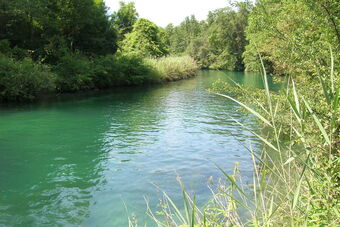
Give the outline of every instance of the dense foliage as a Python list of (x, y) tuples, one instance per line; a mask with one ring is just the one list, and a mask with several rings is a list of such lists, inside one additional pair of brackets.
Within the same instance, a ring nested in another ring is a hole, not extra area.
[(327, 72), (329, 63), (329, 51), (331, 47), (334, 53), (335, 65), (335, 70), (339, 70), (340, 44), (339, 28), (340, 22), (340, 4), (337, 0), (311, 1), (305, 0), (295, 1), (259, 0), (250, 15), (249, 20), (249, 25), (246, 30), (247, 38), (249, 43), (244, 54), (244, 60), (247, 71), (259, 71), (259, 53), (263, 56), (266, 68), (271, 73), (279, 74), (302, 75), (309, 75), (316, 76), (320, 71), (323, 75)]
[[(42, 0), (32, 0), (28, 1), (20, 0), (7, 1), (1, 0), (0, 5), (0, 50), (2, 54), (2, 62), (12, 69), (9, 71), (4, 65), (1, 69), (1, 99), (6, 100), (19, 100), (32, 99), (46, 91), (74, 91), (94, 86), (91, 82), (91, 57), (115, 53), (117, 48), (117, 35), (106, 13), (106, 8), (102, 0), (72, 0), (63, 2), (55, 0), (50, 1)], [(8, 83), (10, 77), (12, 82)]]
[(0, 3), (0, 14), (1, 18), (0, 23), (0, 40), (9, 40), (11, 47), (18, 47), (29, 51), (33, 59), (53, 64), (63, 54), (59, 51), (80, 51), (86, 54), (103, 54), (114, 53), (116, 48), (116, 32), (113, 30), (106, 12), (106, 7), (102, 1), (84, 0), (72, 0), (63, 2), (55, 0), (50, 1), (44, 0), (32, 0), (28, 1), (22, 0), (7, 1), (3, 0)]
[(116, 12), (112, 14), (112, 21), (113, 25), (118, 32), (119, 34), (119, 39), (121, 42), (124, 38), (124, 35), (131, 32), (133, 28), (133, 26), (137, 20), (138, 19), (138, 15), (137, 11), (133, 2), (128, 3), (122, 2), (120, 2), (120, 9)]
[(170, 53), (175, 55), (188, 54), (194, 58), (202, 68), (221, 69), (243, 71), (244, 67), (242, 59), (242, 55), (247, 44), (244, 31), (247, 25), (248, 16), (252, 8), (252, 6), (248, 1), (235, 4), (233, 9), (230, 7), (219, 9), (209, 13), (207, 20), (198, 22), (194, 16), (188, 17), (178, 26), (168, 25), (166, 29), (167, 29), (169, 35)]
[(122, 43), (122, 52), (129, 53), (144, 57), (159, 57), (163, 56), (167, 54), (167, 49), (166, 44), (162, 38), (162, 34), (160, 29), (157, 25), (146, 19), (141, 19), (137, 20), (133, 27), (132, 32), (127, 34), (125, 39)]
[(48, 67), (38, 63), (34, 63), (31, 59), (17, 60), (13, 59), (6, 56), (0, 53), (0, 101), (12, 101), (31, 100), (41, 93), (53, 91), (55, 88), (55, 81), (56, 77), (54, 73), (52, 73)]
[[(71, 0), (67, 1), (51, 0), (16, 0), (10, 1), (0, 0), (0, 53), (1, 57), (0, 80), (0, 100), (5, 101), (13, 101), (30, 100), (48, 92), (75, 92), (79, 90), (109, 88), (114, 86), (133, 85), (168, 80), (167, 75), (159, 75), (158, 64), (152, 64), (144, 58), (165, 56), (168, 52), (168, 37), (164, 29), (145, 19), (139, 18), (134, 3), (120, 3), (120, 9), (109, 16), (103, 0)], [(183, 67), (196, 68), (194, 63), (183, 62)], [(178, 75), (178, 78), (186, 78), (187, 74)]]
[[(303, 79), (302, 75), (316, 76), (323, 75), (327, 72), (329, 61), (327, 57), (331, 48), (334, 55), (334, 71), (339, 69), (340, 38), (339, 23), (340, 7), (336, 0), (314, 1), (304, 0), (300, 1), (258, 0), (254, 6), (250, 1), (238, 2), (226, 7), (210, 12), (206, 20), (198, 21), (194, 16), (188, 17), (178, 26), (169, 25), (164, 29), (150, 21), (139, 17), (134, 4), (121, 2), (120, 9), (109, 16), (103, 0), (71, 0), (64, 2), (56, 0), (16, 0), (10, 1), (0, 0), (0, 51), (7, 58), (12, 58), (18, 64), (29, 61), (38, 65), (44, 64), (58, 76), (49, 82), (56, 85), (56, 90), (60, 92), (106, 87), (126, 84), (137, 84), (131, 81), (131, 72), (145, 76), (147, 70), (143, 58), (153, 57), (190, 55), (197, 63), (200, 68), (255, 71), (259, 71), (259, 56), (262, 56), (267, 72), (282, 75), (293, 75)], [(116, 76), (99, 73), (104, 68)], [(136, 70), (125, 70), (130, 67)], [(137, 81), (148, 81), (143, 78)]]

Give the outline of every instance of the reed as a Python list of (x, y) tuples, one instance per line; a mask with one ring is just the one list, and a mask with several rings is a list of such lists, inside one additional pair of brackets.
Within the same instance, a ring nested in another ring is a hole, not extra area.
[(168, 56), (169, 57), (155, 58), (151, 58), (146, 60), (147, 62), (155, 72), (160, 78), (163, 81), (174, 81), (182, 79), (185, 79), (196, 75), (196, 74), (198, 67), (196, 63), (191, 57), (187, 56), (176, 57)]
[[(306, 89), (302, 86), (299, 90), (299, 85), (290, 77), (287, 82), (287, 87), (280, 97), (269, 90), (266, 73), (263, 66), (263, 76), (264, 88), (261, 101), (254, 96), (251, 104), (242, 102), (224, 93), (216, 93), (216, 95), (222, 96), (237, 103), (240, 107), (254, 115), (270, 133), (266, 135), (262, 132), (251, 132), (263, 142), (263, 148), (261, 152), (255, 152), (251, 147), (247, 148), (251, 154), (253, 165), (253, 181), (251, 185), (243, 184), (242, 177), (236, 163), (233, 173), (229, 174), (218, 166), (225, 179), (220, 179), (217, 186), (211, 186), (212, 198), (204, 207), (198, 207), (195, 198), (188, 194), (181, 182), (185, 211), (180, 210), (177, 206), (165, 192), (162, 204), (162, 209), (156, 214), (148, 207), (148, 213), (158, 226), (304, 226), (335, 226), (340, 224), (339, 205), (339, 132), (339, 97), (340, 91), (338, 83), (339, 77), (334, 71), (333, 56), (331, 56), (331, 67), (330, 74), (326, 76), (319, 76), (320, 95), (315, 94), (315, 88)], [(244, 124), (235, 121), (243, 127), (247, 128)], [(321, 106), (313, 106), (318, 102)], [(274, 152), (278, 158), (273, 158)], [(247, 91), (240, 91), (244, 95)]]

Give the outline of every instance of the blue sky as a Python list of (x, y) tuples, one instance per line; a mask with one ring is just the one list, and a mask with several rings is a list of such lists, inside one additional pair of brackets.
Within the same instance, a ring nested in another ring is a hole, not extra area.
[[(202, 20), (205, 19), (209, 11), (228, 6), (228, 0), (134, 0), (136, 7), (140, 17), (146, 18), (156, 23), (157, 25), (165, 27), (167, 24), (172, 23), (177, 26), (186, 16), (195, 15), (198, 20)], [(104, 0), (106, 4), (110, 9), (110, 12), (116, 11), (119, 7), (119, 0)], [(129, 0), (124, 2), (130, 2)]]

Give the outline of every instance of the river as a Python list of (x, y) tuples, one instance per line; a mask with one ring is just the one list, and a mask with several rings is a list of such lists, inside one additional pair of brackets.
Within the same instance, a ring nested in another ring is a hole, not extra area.
[(153, 210), (158, 210), (157, 205), (161, 196), (160, 188), (168, 193), (176, 202), (182, 204), (180, 187), (175, 176), (180, 176), (189, 191), (194, 191), (200, 204), (204, 204), (211, 196), (206, 182), (211, 175), (216, 180), (221, 174), (214, 164), (214, 161), (228, 172), (232, 171), (235, 161), (239, 162), (241, 170), (246, 180), (251, 178), (252, 167), (249, 152), (243, 147), (251, 144), (255, 149), (259, 149), (261, 143), (248, 132), (229, 118), (231, 116), (251, 128), (256, 128), (256, 122), (251, 115), (238, 111), (238, 106), (225, 98), (217, 96), (206, 91), (217, 78), (225, 81), (232, 79), (248, 87), (261, 87), (262, 81), (260, 75), (217, 71), (200, 71), (198, 76), (187, 80), (152, 86), (123, 88), (91, 95), (69, 95), (53, 101), (42, 101), (34, 104), (0, 107), (0, 225), (45, 226), (127, 226), (127, 215), (135, 215), (142, 226), (146, 222), (148, 227), (154, 225), (146, 216), (146, 203), (144, 197), (148, 199)]

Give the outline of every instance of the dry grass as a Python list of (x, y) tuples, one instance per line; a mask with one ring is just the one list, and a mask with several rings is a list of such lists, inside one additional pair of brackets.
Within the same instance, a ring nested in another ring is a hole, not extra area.
[(147, 59), (147, 63), (154, 69), (156, 74), (159, 76), (162, 81), (174, 81), (184, 79), (195, 76), (197, 71), (198, 67), (196, 63), (191, 57), (187, 56), (182, 56), (180, 57), (164, 57), (156, 59)]

